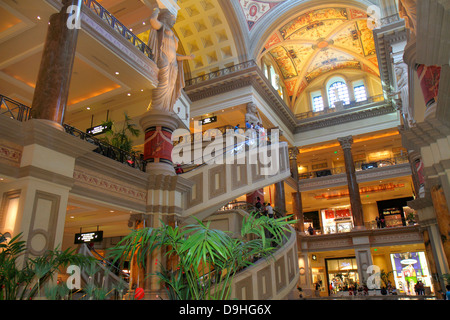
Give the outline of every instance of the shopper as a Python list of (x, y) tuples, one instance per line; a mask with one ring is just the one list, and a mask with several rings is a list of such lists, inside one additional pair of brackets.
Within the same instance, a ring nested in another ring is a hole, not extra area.
[(381, 228), (381, 221), (379, 217), (377, 216), (376, 218), (377, 228)]
[(256, 200), (255, 206), (259, 213), (261, 213), (262, 205), (260, 199), (260, 197), (257, 197), (257, 202)]
[(424, 291), (424, 286), (422, 281), (418, 281), (418, 294), (420, 295), (424, 295), (425, 289)]
[(314, 229), (311, 224), (309, 224), (308, 231), (308, 232), (310, 235), (314, 235)]
[(269, 218), (273, 218), (274, 214), (273, 209), (270, 203), (268, 203), (266, 207), (267, 214)]
[(446, 287), (447, 291), (445, 296), (446, 300), (450, 301), (450, 284), (446, 285)]

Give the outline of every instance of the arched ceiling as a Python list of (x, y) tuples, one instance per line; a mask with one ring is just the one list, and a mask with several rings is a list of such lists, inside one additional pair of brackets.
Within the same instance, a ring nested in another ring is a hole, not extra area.
[(217, 0), (178, 0), (178, 4), (180, 8), (174, 28), (182, 44), (184, 53), (188, 55), (192, 54), (196, 57), (189, 62), (190, 77), (196, 77), (238, 63), (238, 56), (235, 42), (226, 16)]
[(314, 80), (336, 70), (357, 70), (379, 76), (379, 71), (374, 40), (372, 30), (367, 26), (368, 17), (366, 12), (356, 8), (340, 6), (330, 6), (310, 9), (288, 19), (274, 31), (268, 39), (258, 58), (267, 59), (273, 63), (286, 89), (286, 93), (289, 97), (290, 107), (294, 106), (297, 99)]

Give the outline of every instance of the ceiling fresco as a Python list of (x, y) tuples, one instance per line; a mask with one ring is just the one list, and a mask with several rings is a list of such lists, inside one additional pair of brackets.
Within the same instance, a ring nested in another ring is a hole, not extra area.
[(262, 51), (262, 55), (267, 57), (274, 62), (285, 85), (288, 94), (293, 105), (297, 97), (306, 89), (309, 84), (322, 75), (337, 70), (351, 69), (364, 71), (379, 76), (379, 72), (374, 39), (372, 30), (367, 27), (367, 14), (363, 11), (354, 8), (336, 7), (331, 7), (312, 10), (301, 14), (283, 25), (269, 37)]
[(258, 1), (254, 0), (239, 0), (239, 2), (246, 20), (249, 31), (253, 28), (256, 23), (265, 15), (276, 6), (281, 3), (286, 2), (286, 0), (262, 0)]

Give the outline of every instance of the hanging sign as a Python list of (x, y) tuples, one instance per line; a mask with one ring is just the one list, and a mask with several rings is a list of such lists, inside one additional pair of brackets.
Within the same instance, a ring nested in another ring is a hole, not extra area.
[(104, 133), (109, 130), (110, 130), (110, 126), (104, 125), (99, 125), (94, 127), (86, 129), (86, 133), (93, 135), (93, 136), (98, 135)]
[(95, 242), (99, 242), (103, 240), (103, 231), (95, 231), (93, 232), (79, 233), (75, 234), (75, 244), (91, 243)]
[(202, 125), (211, 124), (209, 123), (217, 122), (217, 116), (213, 116), (211, 117), (205, 118), (201, 120), (200, 120)]

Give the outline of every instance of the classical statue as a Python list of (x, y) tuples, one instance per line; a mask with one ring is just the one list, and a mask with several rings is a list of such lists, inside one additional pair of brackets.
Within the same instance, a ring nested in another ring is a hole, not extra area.
[(408, 74), (408, 66), (404, 62), (400, 62), (402, 63), (395, 64), (394, 69), (395, 69), (395, 73), (397, 77), (397, 84), (398, 92), (396, 92), (400, 95), (401, 105), (401, 111), (404, 117), (404, 119), (410, 127), (414, 124), (414, 120), (410, 111), (409, 104), (409, 97)]
[(257, 109), (257, 108), (256, 104), (251, 102), (247, 104), (247, 112), (245, 116), (245, 121), (251, 124), (252, 122), (255, 126), (257, 123), (262, 124), (262, 120)]
[(176, 102), (180, 96), (182, 88), (184, 88), (184, 78), (182, 61), (193, 59), (193, 55), (189, 56), (185, 56), (177, 54), (178, 44), (179, 40), (176, 36), (172, 29), (176, 21), (176, 16), (171, 13), (168, 9), (163, 9), (155, 8), (150, 19), (150, 24), (152, 29), (150, 32), (148, 45), (151, 49), (154, 55), (155, 61), (159, 69), (158, 78), (159, 83), (152, 93), (152, 101), (148, 109), (156, 109), (171, 112)]
[(416, 4), (416, 0), (399, 0), (398, 4), (399, 8), (399, 16), (405, 20), (405, 25), (407, 29), (409, 29), (412, 34), (416, 35), (417, 15)]

